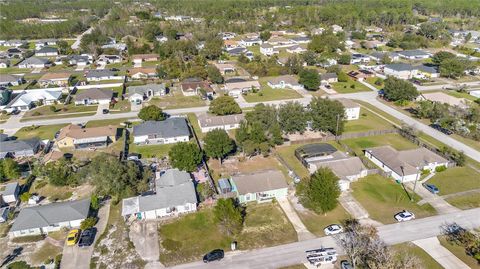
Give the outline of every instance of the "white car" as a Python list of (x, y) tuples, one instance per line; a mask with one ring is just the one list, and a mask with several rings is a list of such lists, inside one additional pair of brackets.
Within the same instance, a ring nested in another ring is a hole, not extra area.
[(328, 226), (324, 229), (324, 233), (327, 235), (334, 235), (343, 232), (343, 227), (337, 224), (333, 224)]
[(415, 219), (415, 215), (409, 211), (403, 210), (403, 211), (398, 213), (394, 216), (395, 218), (398, 222), (409, 221)]

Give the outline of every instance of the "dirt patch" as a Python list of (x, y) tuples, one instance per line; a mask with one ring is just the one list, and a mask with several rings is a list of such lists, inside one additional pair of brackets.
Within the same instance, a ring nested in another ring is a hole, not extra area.
[(218, 160), (211, 159), (209, 162), (209, 166), (212, 171), (213, 169), (213, 177), (216, 179), (224, 177), (228, 177), (236, 174), (247, 173), (251, 173), (259, 171), (269, 170), (274, 169), (281, 169), (282, 167), (278, 160), (271, 156), (267, 157), (259, 156), (255, 156), (251, 158), (231, 157), (224, 161), (221, 166)]

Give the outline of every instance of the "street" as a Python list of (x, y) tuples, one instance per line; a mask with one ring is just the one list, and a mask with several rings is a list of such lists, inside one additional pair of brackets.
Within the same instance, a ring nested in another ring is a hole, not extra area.
[[(343, 254), (340, 248), (337, 246), (333, 237), (329, 236), (292, 243), (273, 247), (248, 251), (240, 251), (233, 253), (227, 253), (223, 261), (206, 264), (200, 261), (171, 267), (177, 269), (198, 268), (263, 268), (277, 268), (306, 262), (305, 251), (321, 247), (335, 247), (340, 254)], [(465, 228), (471, 229), (480, 227), (480, 208), (477, 208), (464, 211), (435, 216), (402, 223), (398, 223), (381, 226), (377, 228), (380, 237), (389, 245), (429, 238), (436, 236), (440, 234), (440, 226), (453, 221)]]

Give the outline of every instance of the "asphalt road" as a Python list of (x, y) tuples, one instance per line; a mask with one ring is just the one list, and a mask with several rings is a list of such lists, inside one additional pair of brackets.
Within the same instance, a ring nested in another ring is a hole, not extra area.
[[(180, 269), (196, 269), (207, 268), (211, 269), (230, 268), (234, 269), (247, 268), (277, 268), (306, 262), (305, 251), (321, 247), (335, 247), (340, 254), (342, 254), (333, 237), (329, 236), (267, 248), (231, 253), (227, 253), (225, 258), (222, 261), (205, 264), (201, 261), (192, 263), (179, 265), (171, 268)], [(398, 223), (377, 227), (379, 236), (389, 245), (433, 237), (439, 235), (441, 231), (440, 225), (454, 221), (465, 228), (471, 229), (480, 227), (480, 208), (468, 210), (442, 215), (435, 216), (402, 223)]]

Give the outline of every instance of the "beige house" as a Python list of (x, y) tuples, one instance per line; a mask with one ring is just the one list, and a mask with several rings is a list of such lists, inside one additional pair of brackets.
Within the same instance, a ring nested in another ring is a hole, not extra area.
[(132, 56), (132, 59), (133, 63), (137, 64), (141, 64), (143, 62), (154, 61), (158, 61), (159, 57), (159, 55), (157, 54), (136, 54)]
[(56, 146), (61, 149), (63, 148), (86, 149), (93, 149), (106, 147), (110, 144), (116, 142), (117, 138), (117, 127), (109, 125), (109, 126), (94, 127), (88, 128), (83, 128), (80, 126), (71, 124), (61, 129), (59, 134), (55, 142)]
[(240, 127), (240, 123), (244, 118), (244, 114), (238, 114), (218, 116), (205, 113), (198, 116), (198, 122), (201, 129), (202, 133), (206, 133), (212, 130), (217, 129), (229, 130), (236, 129)]
[(43, 87), (47, 87), (50, 85), (54, 85), (62, 87), (67, 87), (71, 77), (71, 73), (45, 73), (38, 81), (38, 83)]

